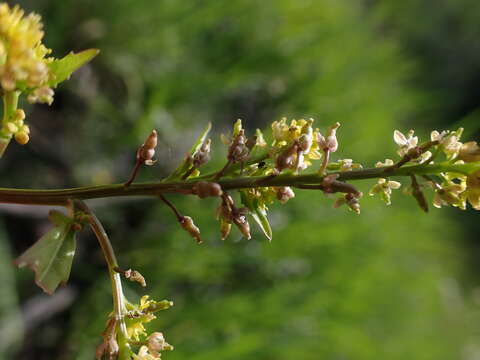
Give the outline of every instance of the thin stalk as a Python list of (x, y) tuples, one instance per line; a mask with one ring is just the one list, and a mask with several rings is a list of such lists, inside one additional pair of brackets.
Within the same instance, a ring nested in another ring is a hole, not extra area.
[(174, 213), (178, 221), (181, 222), (184, 218), (185, 217), (181, 215), (173, 203), (171, 202), (161, 194), (160, 193), (159, 197)]
[(77, 200), (75, 202), (75, 207), (87, 214), (89, 223), (100, 245), (109, 270), (109, 275), (111, 280), (114, 311), (115, 317), (117, 321), (119, 333), (118, 341), (120, 348), (126, 348), (128, 336), (124, 317), (125, 317), (126, 310), (120, 274), (115, 269), (119, 268), (118, 263), (113, 248), (106, 232), (103, 226), (97, 217), (83, 201)]
[(329, 162), (330, 156), (330, 150), (326, 149), (324, 152), (324, 156), (322, 162), (322, 164), (319, 170), (319, 174), (321, 175), (325, 175), (327, 167)]
[(229, 158), (227, 162), (224, 166), (218, 173), (217, 172), (213, 178), (213, 181), (217, 181), (224, 176), (226, 172), (231, 165), (232, 164), (232, 160), (230, 159)]
[(130, 176), (130, 177), (124, 185), (126, 187), (130, 186), (133, 182), (135, 179), (142, 164), (142, 162), (137, 160)]

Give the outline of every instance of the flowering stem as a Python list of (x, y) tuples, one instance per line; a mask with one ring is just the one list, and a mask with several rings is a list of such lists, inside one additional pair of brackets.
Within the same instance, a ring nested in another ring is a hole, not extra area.
[[(2, 127), (5, 126), (17, 108), (18, 104), (18, 99), (21, 92), (15, 91), (11, 91), (3, 94), (3, 110)], [(0, 159), (3, 155), (3, 154), (8, 146), (12, 136), (1, 131), (0, 134)]]
[[(412, 149), (405, 155), (396, 163), (389, 168), (391, 170), (396, 169), (401, 167), (410, 161), (417, 158), (422, 154), (424, 153), (433, 146), (438, 145), (439, 141), (429, 141), (425, 143)], [(427, 163), (429, 163), (433, 160), (432, 156), (427, 161)]]
[[(41, 190), (0, 188), (0, 203), (7, 203), (41, 205), (65, 205), (69, 200), (76, 199), (80, 200), (113, 197), (138, 196), (150, 196), (157, 197), (161, 194), (168, 193), (177, 193), (192, 194), (194, 185), (203, 179), (201, 177), (178, 182), (156, 182), (134, 183), (127, 188), (122, 184), (116, 184), (53, 190)], [(454, 164), (450, 162), (432, 164), (407, 165), (396, 169), (390, 167), (372, 168), (341, 172), (333, 172), (328, 174), (338, 174), (338, 181), (349, 181), (397, 176), (424, 175), (435, 175), (444, 172), (451, 172), (465, 174), (469, 174), (480, 170), (480, 162), (476, 162), (461, 164)], [(302, 175), (282, 174), (274, 177), (266, 176), (246, 176), (223, 178), (217, 181), (224, 191), (231, 190), (275, 186), (299, 186), (311, 184), (321, 184), (324, 176), (317, 173), (311, 173)]]
[(115, 318), (118, 328), (118, 343), (122, 353), (126, 353), (127, 342), (128, 336), (124, 317), (126, 312), (126, 307), (124, 302), (124, 298), (120, 274), (115, 270), (119, 268), (118, 263), (111, 243), (102, 224), (96, 216), (84, 202), (80, 200), (76, 200), (74, 203), (76, 208), (84, 212), (88, 215), (88, 221), (99, 243), (108, 266), (112, 287), (112, 292)]
[(223, 177), (226, 172), (232, 163), (232, 161), (233, 160), (229, 159), (222, 169), (217, 173), (215, 175), (213, 178), (213, 181), (216, 181)]

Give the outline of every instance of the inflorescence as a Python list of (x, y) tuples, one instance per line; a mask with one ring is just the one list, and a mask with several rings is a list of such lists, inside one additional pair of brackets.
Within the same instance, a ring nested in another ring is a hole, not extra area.
[[(287, 120), (283, 118), (272, 123), (270, 142), (259, 128), (249, 137), (240, 120), (236, 120), (231, 135), (222, 135), (221, 139), (226, 147), (226, 162), (219, 170), (204, 174), (200, 173), (211, 157), (212, 141), (208, 137), (211, 125), (204, 131), (178, 167), (166, 178), (156, 183), (140, 184), (133, 182), (143, 165), (151, 166), (159, 162), (154, 159), (158, 142), (157, 132), (153, 130), (136, 152), (136, 160), (130, 178), (122, 184), (117, 184), (57, 191), (37, 190), (0, 189), (0, 202), (51, 205), (66, 206), (68, 215), (53, 210), (49, 215), (54, 227), (14, 262), (20, 267), (27, 266), (35, 272), (35, 281), (49, 295), (68, 280), (75, 251), (75, 235), (86, 225), (90, 226), (98, 240), (107, 264), (112, 284), (113, 310), (108, 319), (96, 352), (96, 360), (159, 360), (163, 351), (174, 350), (161, 332), (148, 333), (143, 325), (156, 318), (155, 312), (167, 309), (174, 304), (170, 300), (155, 301), (144, 295), (138, 303), (132, 303), (123, 295), (122, 278), (146, 287), (146, 280), (138, 270), (122, 270), (118, 263), (109, 239), (99, 220), (82, 200), (96, 197), (138, 195), (149, 195), (158, 198), (172, 210), (180, 226), (198, 243), (202, 243), (200, 231), (190, 216), (183, 215), (164, 194), (172, 193), (218, 198), (218, 205), (216, 211), (222, 240), (226, 239), (235, 226), (244, 238), (251, 239), (250, 217), (254, 220), (268, 240), (272, 240), (272, 232), (267, 215), (268, 207), (276, 201), (284, 204), (294, 198), (296, 189), (320, 191), (328, 195), (339, 194), (332, 204), (335, 208), (345, 205), (356, 214), (360, 214), (360, 203), (363, 193), (350, 182), (362, 179), (376, 179), (368, 195), (378, 196), (388, 205), (392, 204), (392, 191), (402, 187), (401, 177), (409, 179), (409, 184), (403, 185), (406, 193), (412, 196), (423, 211), (427, 212), (429, 208), (426, 192), (432, 190), (434, 207), (451, 206), (466, 210), (468, 202), (475, 210), (480, 210), (480, 148), (476, 141), (460, 142), (463, 129), (452, 131), (433, 131), (428, 141), (420, 142), (412, 129), (405, 134), (395, 129), (393, 138), (398, 147), (398, 160), (386, 159), (369, 169), (351, 159), (332, 159), (340, 144), (337, 135), (341, 123), (335, 123), (322, 131), (314, 126), (314, 119)], [(0, 92), (4, 105), (2, 125), (0, 129), (0, 157), (13, 137), (20, 144), (28, 143), (30, 130), (24, 122), (25, 112), (18, 107), (19, 95), (24, 94), (29, 102), (52, 104), (54, 88), (74, 71), (94, 57), (99, 51), (92, 49), (57, 60), (48, 56), (52, 52), (42, 44), (43, 33), (41, 19), (37, 14), (26, 15), (18, 6), (12, 8), (5, 3), (0, 3)]]

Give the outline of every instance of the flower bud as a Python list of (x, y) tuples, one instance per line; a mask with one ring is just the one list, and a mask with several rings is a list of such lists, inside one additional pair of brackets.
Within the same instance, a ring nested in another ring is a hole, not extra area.
[(54, 92), (50, 87), (46, 86), (42, 86), (34, 90), (27, 98), (28, 102), (33, 103), (45, 103), (49, 105), (53, 104), (53, 98)]
[(276, 196), (279, 201), (283, 204), (285, 203), (292, 198), (295, 197), (295, 193), (293, 191), (290, 187), (279, 187), (277, 188), (276, 189)]
[(131, 281), (141, 283), (139, 284), (143, 287), (146, 287), (146, 283), (145, 279), (141, 274), (141, 273), (135, 270), (130, 269), (126, 271), (125, 270), (124, 276)]
[(147, 340), (148, 348), (149, 352), (154, 356), (158, 357), (161, 355), (158, 353), (164, 349), (165, 342), (166, 343), (162, 332), (154, 332), (149, 336)]
[(11, 122), (7, 122), (4, 127), (5, 127), (5, 129), (8, 133), (13, 134), (19, 131), (18, 127), (15, 123)]
[(25, 114), (24, 110), (20, 109), (17, 109), (14, 114), (12, 120), (15, 122), (23, 121), (25, 118)]
[(202, 240), (200, 236), (200, 231), (198, 227), (194, 224), (192, 218), (188, 216), (183, 216), (181, 220), (180, 221), (181, 227), (185, 230), (196, 240), (198, 244), (202, 243)]
[(363, 193), (359, 192), (357, 193), (347, 193), (343, 196), (339, 198), (334, 202), (333, 207), (336, 208), (340, 207), (341, 205), (346, 204), (351, 210), (357, 214), (360, 214), (360, 205), (359, 200), (363, 195)]
[(207, 139), (202, 145), (198, 151), (197, 151), (193, 157), (193, 166), (196, 168), (204, 164), (210, 160), (210, 155), (211, 139)]
[(229, 222), (223, 219), (221, 219), (220, 227), (221, 239), (224, 240), (227, 238), (231, 231), (232, 224)]
[(263, 134), (260, 129), (256, 129), (256, 133), (254, 137), (255, 141), (255, 146), (260, 147), (266, 147), (267, 145), (267, 144), (264, 138)]
[(30, 129), (28, 125), (17, 125), (21, 127), (20, 128), (19, 130), (25, 132), (26, 134), (30, 134)]
[(28, 134), (24, 131), (20, 131), (15, 134), (15, 139), (20, 145), (24, 145), (28, 143), (29, 139), (29, 138)]
[(317, 139), (316, 139), (319, 146), (323, 151), (327, 151), (334, 152), (338, 149), (338, 142), (336, 136), (336, 132), (338, 128), (341, 125), (338, 122), (328, 128), (327, 130), (326, 137), (325, 137), (319, 132), (317, 132)]
[(149, 336), (147, 340), (148, 349), (149, 353), (155, 357), (161, 358), (160, 357), (160, 352), (163, 351), (169, 351), (173, 350), (173, 346), (172, 346), (166, 342), (162, 333), (160, 332), (154, 332)]
[(299, 137), (298, 142), (300, 150), (305, 153), (309, 153), (312, 145), (313, 143), (313, 130), (312, 125), (313, 121), (311, 119), (302, 129), (303, 134)]
[(237, 208), (233, 206), (232, 209), (232, 220), (233, 222), (237, 227), (246, 239), (249, 240), (251, 239), (250, 228), (248, 221), (246, 216), (248, 212), (248, 209), (244, 207), (240, 208)]
[(158, 138), (156, 130), (152, 130), (151, 134), (147, 138), (144, 143), (140, 147), (137, 152), (137, 161), (144, 163), (146, 165), (152, 165), (156, 162), (153, 159), (155, 153), (155, 149), (157, 145)]
[(351, 193), (347, 193), (345, 196), (346, 203), (351, 210), (357, 214), (360, 214), (360, 204), (358, 200), (361, 195), (362, 195), (361, 192), (359, 196), (355, 196), (355, 195)]
[(250, 228), (250, 227), (245, 215), (242, 215), (235, 217), (233, 221), (237, 227), (246, 239), (249, 240), (251, 239)]
[(285, 169), (290, 168), (295, 164), (295, 157), (298, 151), (298, 144), (294, 143), (277, 156), (276, 161), (276, 169), (280, 172)]
[(148, 149), (155, 149), (157, 145), (158, 141), (158, 136), (156, 130), (152, 130), (151, 134), (148, 136), (143, 146)]
[(218, 197), (222, 195), (222, 191), (221, 186), (217, 183), (204, 181), (200, 181), (194, 185), (192, 189), (194, 194), (195, 194), (201, 198), (212, 197)]
[(249, 154), (249, 150), (247, 146), (247, 140), (244, 134), (244, 130), (240, 129), (237, 136), (233, 140), (229, 148), (228, 159), (234, 162), (243, 162), (247, 160)]

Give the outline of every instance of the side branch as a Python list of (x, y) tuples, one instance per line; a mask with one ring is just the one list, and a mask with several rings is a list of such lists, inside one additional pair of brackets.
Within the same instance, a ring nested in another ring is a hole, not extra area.
[[(82, 200), (113, 197), (142, 196), (157, 197), (161, 194), (168, 193), (174, 193), (193, 194), (192, 188), (202, 179), (198, 178), (179, 182), (157, 182), (135, 183), (128, 187), (123, 184), (117, 184), (54, 190), (39, 190), (4, 188), (0, 188), (0, 203), (8, 203), (38, 205), (56, 205), (67, 206), (69, 200), (75, 199)], [(462, 164), (440, 163), (436, 164), (404, 166), (393, 170), (389, 167), (379, 168), (371, 168), (351, 171), (328, 173), (339, 175), (337, 181), (349, 181), (396, 176), (425, 175), (433, 175), (445, 172), (454, 172), (467, 174), (480, 170), (480, 162)], [(219, 179), (218, 183), (224, 191), (231, 190), (275, 186), (296, 186), (321, 184), (324, 176), (314, 173), (299, 175), (286, 174), (273, 177), (265, 176), (226, 178)]]

